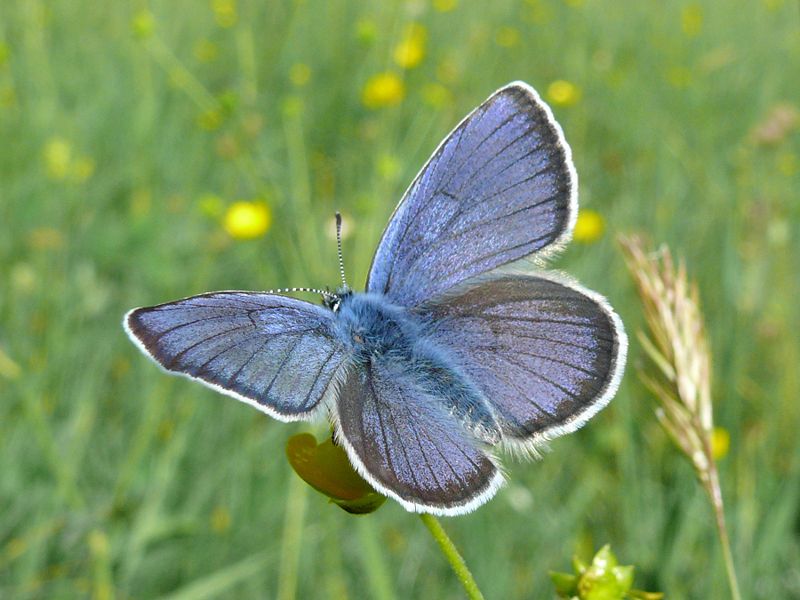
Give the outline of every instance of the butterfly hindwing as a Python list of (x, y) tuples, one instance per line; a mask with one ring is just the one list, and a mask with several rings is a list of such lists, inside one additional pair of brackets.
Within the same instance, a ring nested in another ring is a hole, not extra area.
[(451, 355), (470, 379), (484, 394), (492, 406), (507, 443), (533, 446), (538, 442), (575, 430), (608, 402), (616, 390), (625, 361), (627, 340), (620, 320), (603, 298), (563, 278), (550, 274), (531, 275), (502, 275), (486, 277), (420, 306), (417, 311), (429, 321), (427, 334), (433, 342), (449, 349)]
[(312, 415), (333, 383), (344, 360), (344, 352), (334, 333), (332, 311), (292, 298), (256, 292), (215, 292), (152, 307), (134, 309), (126, 315), (124, 323), (129, 334), (141, 349), (165, 369), (197, 380), (216, 390), (248, 403), (281, 420), (307, 419)]
[(378, 490), (397, 499), (407, 510), (440, 514), (460, 514), (472, 510), (492, 496), (502, 483), (502, 476), (494, 462), (437, 398), (431, 396), (415, 381), (413, 370), (405, 370), (389, 360), (378, 358), (351, 369), (341, 387), (337, 401), (338, 435), (351, 460), (362, 475)]
[(571, 234), (577, 209), (577, 182), (569, 148), (549, 109), (532, 88), (523, 83), (513, 83), (499, 90), (466, 117), (444, 141), (425, 165), (404, 196), (387, 226), (374, 257), (366, 290), (386, 294), (391, 301), (406, 306), (414, 306), (472, 277), (521, 258), (563, 244)]

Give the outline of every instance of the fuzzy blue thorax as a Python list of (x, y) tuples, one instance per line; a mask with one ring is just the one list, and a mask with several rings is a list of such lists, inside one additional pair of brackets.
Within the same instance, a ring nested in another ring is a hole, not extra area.
[(336, 325), (349, 350), (354, 363), (367, 368), (379, 361), (381, 366), (405, 375), (428, 396), (440, 402), (445, 410), (456, 416), (481, 440), (494, 445), (500, 440), (500, 429), (484, 396), (453, 362), (447, 350), (425, 338), (423, 324), (405, 309), (390, 303), (383, 295), (366, 293), (353, 293), (349, 291), (338, 296), (339, 300), (335, 308)]

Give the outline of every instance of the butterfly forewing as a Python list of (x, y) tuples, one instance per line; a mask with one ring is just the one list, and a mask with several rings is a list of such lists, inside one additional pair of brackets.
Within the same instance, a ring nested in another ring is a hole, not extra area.
[(574, 430), (607, 403), (616, 390), (624, 364), (627, 341), (618, 317), (601, 297), (571, 282), (555, 280), (553, 275), (529, 276), (503, 275), (482, 280), (422, 305), (418, 309), (430, 322), (427, 334), (433, 342), (447, 348), (468, 377), (484, 394), (493, 407), (507, 442), (534, 443)]
[(126, 316), (125, 324), (129, 334), (146, 353), (167, 370), (193, 378), (221, 392), (251, 404), (279, 419), (290, 420), (309, 418), (328, 391), (344, 359), (344, 351), (333, 330), (333, 313), (323, 308), (293, 298), (250, 292), (216, 292), (152, 307), (135, 309)]
[(469, 278), (547, 248), (560, 245), (570, 234), (576, 211), (576, 180), (569, 150), (560, 128), (547, 108), (528, 85), (517, 83), (500, 89), (468, 116), (442, 143), (409, 188), (387, 227), (374, 257), (367, 285), (368, 291), (384, 293), (394, 302), (407, 306), (414, 306)]
[(470, 511), (492, 496), (502, 482), (502, 477), (492, 459), (478, 447), (478, 443), (444, 407), (438, 398), (432, 397), (421, 388), (412, 373), (386, 360), (377, 359), (350, 371), (340, 391), (337, 403), (339, 437), (347, 450), (351, 460), (365, 478), (378, 490), (397, 499), (408, 510), (441, 514), (459, 514)]

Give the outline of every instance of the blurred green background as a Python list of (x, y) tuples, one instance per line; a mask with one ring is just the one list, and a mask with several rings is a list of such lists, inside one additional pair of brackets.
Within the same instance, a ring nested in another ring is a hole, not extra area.
[[(336, 208), (346, 218), (345, 260), (350, 279), (360, 285), (385, 222), (408, 183), (447, 131), (498, 86), (517, 78), (530, 82), (551, 103), (573, 149), (581, 183), (581, 235), (554, 264), (609, 297), (634, 335), (642, 314), (613, 237), (620, 231), (641, 230), (673, 247), (699, 282), (714, 355), (714, 391), (722, 481), (735, 557), (746, 598), (800, 598), (800, 343), (800, 253), (799, 14), (797, 2), (608, 2), (589, 0), (359, 2), (355, 0), (300, 1), (188, 0), (90, 2), (86, 0), (1, 0), (0, 14), (0, 598), (198, 598), (459, 598), (463, 592), (419, 520), (391, 501), (371, 517), (351, 517), (300, 482), (283, 457), (286, 439), (306, 426), (278, 424), (251, 408), (156, 370), (126, 338), (119, 323), (125, 310), (210, 290), (336, 285), (338, 278), (332, 228)], [(633, 335), (629, 367), (617, 399), (582, 431), (553, 443), (551, 453), (534, 465), (506, 461), (510, 484), (472, 515), (444, 520), (488, 598), (552, 598), (547, 570), (568, 570), (570, 557), (610, 542), (623, 563), (638, 565), (636, 587), (665, 591), (672, 598), (727, 598), (728, 594), (711, 512), (688, 464), (674, 451), (653, 416), (654, 403), (635, 375), (643, 357)]]

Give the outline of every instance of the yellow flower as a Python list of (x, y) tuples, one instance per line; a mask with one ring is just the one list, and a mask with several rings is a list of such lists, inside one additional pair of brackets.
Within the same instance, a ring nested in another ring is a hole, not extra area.
[(686, 88), (691, 84), (692, 78), (692, 73), (688, 68), (680, 66), (673, 66), (667, 72), (666, 77), (669, 83), (674, 87), (680, 89)]
[(800, 169), (800, 162), (797, 155), (791, 152), (783, 152), (777, 158), (777, 163), (779, 172), (786, 177), (793, 177)]
[(208, 131), (212, 131), (218, 129), (222, 125), (223, 119), (222, 111), (218, 108), (214, 108), (205, 111), (199, 115), (196, 119), (197, 124), (200, 128)]
[(701, 32), (703, 24), (703, 12), (701, 7), (697, 4), (692, 4), (683, 8), (681, 12), (681, 27), (684, 33), (688, 37), (697, 37)]
[(200, 213), (208, 217), (217, 218), (223, 214), (224, 210), (223, 200), (218, 195), (212, 194), (206, 194), (199, 198), (197, 206)]
[(433, 0), (433, 7), (436, 11), (441, 12), (449, 12), (456, 8), (459, 0)]
[(400, 173), (401, 169), (401, 164), (396, 157), (390, 154), (383, 154), (379, 156), (377, 163), (377, 169), (382, 179), (389, 181), (395, 180)]
[(55, 180), (63, 180), (69, 175), (73, 152), (71, 144), (65, 139), (58, 137), (53, 137), (45, 145), (43, 152), (43, 157), (47, 173), (49, 177)]
[(393, 57), (396, 64), (403, 69), (410, 69), (415, 67), (420, 64), (424, 57), (427, 32), (423, 26), (412, 22), (407, 28), (402, 39), (395, 48)]
[(428, 83), (422, 87), (422, 96), (424, 101), (431, 106), (435, 108), (441, 108), (453, 104), (453, 96), (449, 89), (443, 85), (438, 83)]
[(229, 511), (224, 506), (216, 506), (212, 512), (210, 519), (211, 526), (214, 531), (219, 534), (225, 533), (230, 527), (232, 519)]
[(95, 162), (91, 157), (85, 156), (80, 156), (72, 164), (71, 172), (72, 180), (78, 183), (82, 183), (89, 179), (94, 174), (95, 166)]
[(373, 44), (377, 38), (378, 32), (378, 26), (374, 20), (367, 18), (363, 18), (356, 22), (356, 37), (362, 44), (369, 45)]
[(201, 39), (194, 44), (193, 51), (194, 56), (198, 62), (205, 63), (209, 63), (216, 59), (219, 53), (219, 47), (213, 42), (207, 39)]
[(137, 12), (132, 19), (131, 26), (134, 36), (138, 39), (142, 40), (150, 38), (153, 34), (155, 27), (155, 19), (153, 13), (148, 10), (144, 9)]
[(573, 234), (573, 239), (578, 242), (585, 243), (592, 243), (598, 241), (603, 235), (605, 228), (605, 222), (602, 216), (598, 212), (588, 209), (583, 209), (579, 213)]
[(730, 446), (730, 434), (724, 427), (714, 427), (712, 432), (711, 441), (712, 453), (714, 460), (719, 460), (725, 457), (728, 453)]
[(242, 240), (256, 238), (265, 234), (271, 225), (271, 213), (267, 204), (262, 201), (256, 200), (252, 201), (238, 201), (232, 204), (226, 212), (223, 220), (224, 228), (231, 237)]
[(307, 64), (301, 63), (296, 63), (289, 69), (289, 78), (293, 85), (300, 87), (304, 86), (309, 82), (311, 75), (311, 69)]
[(403, 99), (405, 94), (405, 87), (403, 82), (396, 74), (389, 72), (384, 72), (373, 76), (368, 80), (363, 89), (362, 94), (362, 102), (367, 108), (376, 109), (396, 105), (400, 103)]
[(513, 27), (504, 26), (500, 28), (496, 34), (495, 41), (499, 46), (510, 48), (519, 44), (520, 40), (520, 31)]
[(565, 80), (555, 80), (547, 87), (547, 97), (552, 104), (559, 106), (571, 106), (577, 103), (581, 97), (581, 89), (574, 84)]
[(237, 23), (238, 19), (237, 9), (235, 0), (212, 0), (212, 8), (215, 20), (220, 27), (227, 28), (233, 27)]
[(18, 378), (22, 371), (22, 370), (18, 363), (16, 362), (0, 347), (0, 376), (4, 377), (7, 379), (14, 379)]

